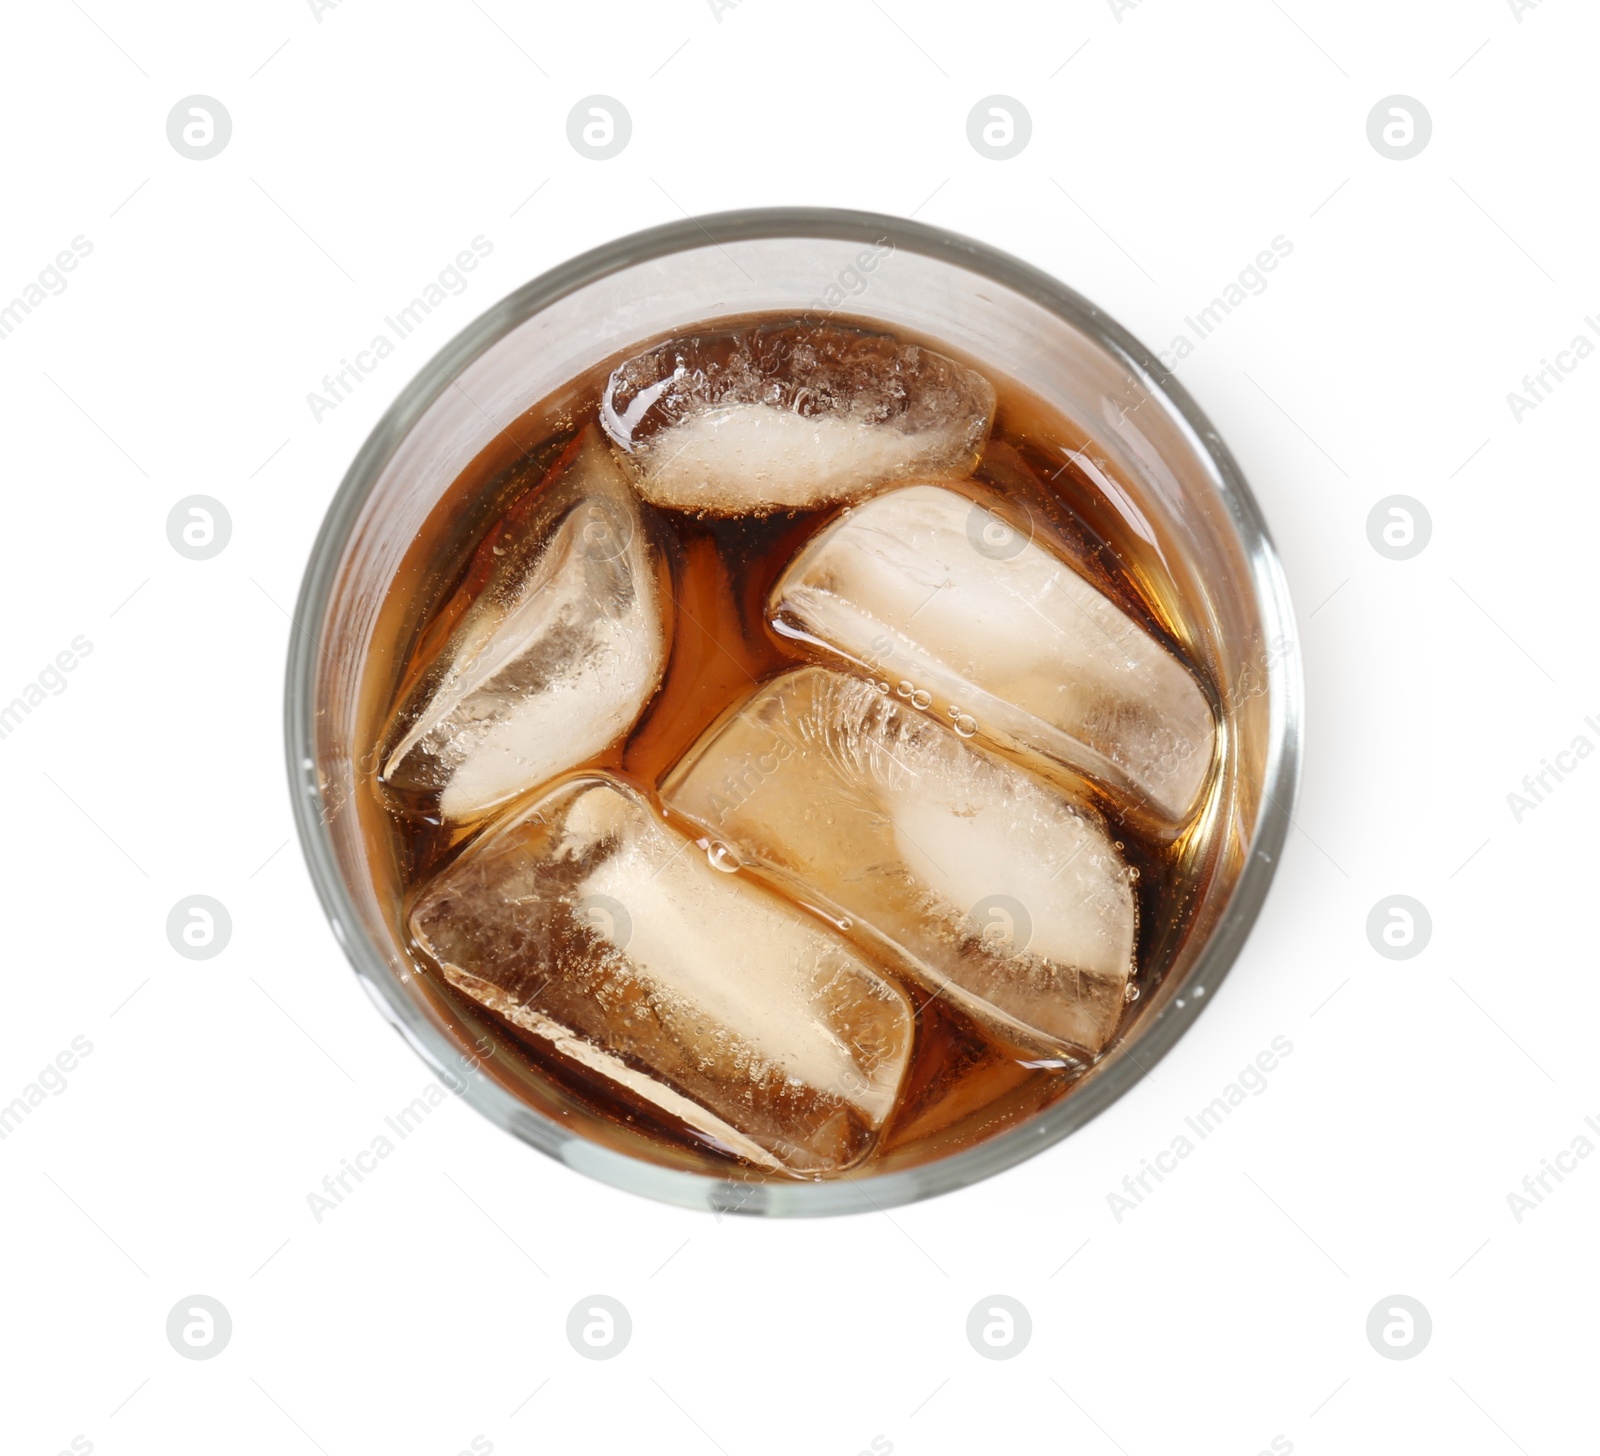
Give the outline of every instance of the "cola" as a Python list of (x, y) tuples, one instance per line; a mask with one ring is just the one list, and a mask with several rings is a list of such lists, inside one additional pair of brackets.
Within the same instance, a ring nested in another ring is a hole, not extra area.
[(1180, 604), (1160, 577), (1137, 501), (1083, 432), (1016, 381), (874, 321), (766, 315), (714, 320), (609, 360), (509, 424), (460, 475), (392, 583), (373, 651), (387, 698), (375, 718), (364, 786), (404, 889), (396, 908), (420, 980), (514, 1064), (543, 1104), (581, 1108), (668, 1166), (808, 1180), (917, 1165), (989, 1138), (1062, 1098), (1131, 1027), (1183, 941), (1225, 744), (1226, 708), (1198, 666)]

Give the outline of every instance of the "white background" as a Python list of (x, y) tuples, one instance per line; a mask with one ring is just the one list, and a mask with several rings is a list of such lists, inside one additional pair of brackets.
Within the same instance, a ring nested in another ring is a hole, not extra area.
[[(0, 1102), (81, 1035), (94, 1050), (0, 1146), (5, 1451), (297, 1453), (529, 1451), (960, 1452), (1011, 1445), (1089, 1453), (1419, 1452), (1568, 1452), (1590, 1442), (1600, 1158), (1593, 1157), (1517, 1222), (1506, 1196), (1600, 1116), (1589, 834), (1600, 762), (1590, 758), (1517, 823), (1506, 796), (1600, 715), (1591, 626), (1596, 357), (1518, 424), (1505, 396), (1599, 314), (1593, 89), (1600, 17), (1578, 0), (1352, 0), (1058, 0), (1058, 4), (747, 0), (717, 16), (706, 0), (538, 7), (510, 0), (228, 6), (53, 0), (7, 13), (1, 302), (82, 234), (94, 251), (1, 345), (7, 554), (0, 701), (10, 700), (80, 633), (93, 651), (0, 745), (8, 801), (6, 1011), (0, 1019)], [(783, 1224), (697, 1215), (631, 1198), (543, 1160), (452, 1100), (320, 1224), (306, 1197), (429, 1079), (361, 994), (317, 908), (292, 832), (279, 743), (287, 612), (323, 509), (367, 430), (426, 357), (496, 298), (578, 251), (687, 212), (805, 202), (918, 214), (1054, 271), (1157, 348), (1280, 233), (1294, 253), (1179, 369), (1245, 467), (1283, 554), (1302, 627), (1310, 725), (1297, 824), (1261, 922), (1215, 1003), (1150, 1079), (1069, 1142), (984, 1185), (888, 1215)], [(494, 249), (470, 283), (320, 424), (305, 396), (479, 233)], [(1106, 1198), (1277, 1035), (1295, 1048), (1256, 1096), (1120, 1224)], [(618, 1359), (582, 1361), (564, 1338), (567, 1310), (593, 1292), (623, 1300), (635, 1334)], [(199, 1291), (227, 1306), (235, 1332), (217, 1359), (180, 1360), (163, 1333), (174, 1302)], [(1011, 1361), (980, 1360), (964, 1337), (968, 1310), (998, 1292), (1032, 1311), (1032, 1343)], [(168, 909), (197, 892), (229, 907), (233, 939), (213, 961), (182, 960), (165, 939)], [(196, 492), (226, 503), (234, 537), (215, 560), (187, 561), (166, 540), (168, 509)], [(1413, 961), (1383, 960), (1366, 940), (1368, 910), (1395, 892), (1430, 908), (1433, 940)], [(581, 158), (566, 139), (568, 109), (596, 91), (626, 104), (634, 136), (613, 161)], [(1435, 123), (1427, 150), (1397, 163), (1368, 144), (1367, 112), (1393, 92), (1420, 98)], [(1414, 560), (1387, 561), (1367, 543), (1367, 512), (1396, 492), (1425, 502), (1434, 536)], [(1023, 101), (1034, 136), (1013, 161), (983, 159), (966, 140), (968, 110), (994, 92)], [(234, 119), (229, 147), (201, 163), (168, 145), (166, 114), (193, 92), (220, 98)], [(1364, 1334), (1369, 1309), (1396, 1292), (1426, 1305), (1434, 1335), (1416, 1359), (1382, 1360)]]

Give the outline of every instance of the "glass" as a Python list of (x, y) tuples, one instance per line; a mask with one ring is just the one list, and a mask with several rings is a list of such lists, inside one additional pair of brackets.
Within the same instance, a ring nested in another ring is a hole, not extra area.
[[(464, 329), (408, 385), (359, 451), (328, 511), (303, 580), (288, 665), (285, 736), (301, 847), (334, 932), (373, 1001), (446, 1084), (502, 1128), (589, 1176), (678, 1205), (773, 1215), (821, 1215), (891, 1207), (981, 1180), (1050, 1146), (1111, 1105), (1169, 1049), (1207, 1002), (1238, 954), (1263, 901), (1288, 827), (1302, 737), (1297, 633), (1282, 569), (1247, 484), (1213, 426), (1146, 347), (1068, 287), (1017, 259), (956, 234), (885, 215), (815, 209), (763, 209), (697, 218), (638, 233), (573, 259), (514, 292)], [(1193, 929), (1125, 1035), (1063, 1099), (993, 1139), (919, 1166), (812, 1184), (663, 1166), (660, 1148), (601, 1120), (555, 1090), (520, 1084), (497, 1057), (474, 1050), (475, 1028), (413, 975), (395, 905), (393, 868), (371, 850), (381, 841), (357, 782), (370, 724), (385, 710), (366, 664), (397, 566), (443, 493), (503, 424), (629, 345), (720, 316), (771, 311), (821, 314), (835, 309), (948, 344), (975, 363), (1017, 380), (1091, 436), (1159, 559), (1196, 637), (1191, 648), (1228, 706), (1212, 860), (1200, 884)]]

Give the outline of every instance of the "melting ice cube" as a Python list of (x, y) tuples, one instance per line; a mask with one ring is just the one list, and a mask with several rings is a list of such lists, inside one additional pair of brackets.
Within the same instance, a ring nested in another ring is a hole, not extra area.
[(807, 1175), (846, 1168), (866, 1155), (894, 1105), (912, 1046), (913, 1017), (906, 997), (862, 960), (832, 928), (792, 906), (667, 825), (638, 792), (606, 774), (589, 774), (566, 781), (490, 830), (424, 889), (410, 915), (411, 932), (453, 986), (578, 1063), (756, 1165)]
[(963, 728), (1013, 752), (1031, 752), (1097, 777), (1146, 807), (1156, 820), (1176, 825), (1190, 815), (1211, 768), (1215, 738), (1214, 718), (1202, 689), (1182, 663), (1060, 558), (1009, 524), (985, 501), (942, 485), (921, 483), (897, 488), (857, 507), (812, 539), (775, 586), (768, 604), (776, 631), (821, 646), (861, 670), (909, 685)]
[(663, 784), (663, 800), (773, 877), (788, 892), (858, 921), (882, 937), (932, 990), (952, 997), (1013, 1037), (1099, 1052), (1117, 1027), (1133, 965), (1136, 914), (1129, 874), (1095, 813), (1029, 773), (973, 747), (922, 711), (865, 681), (821, 668), (803, 668), (769, 682), (696, 744)]
[(382, 781), (404, 795), (439, 794), (439, 812), (447, 819), (471, 821), (608, 747), (633, 726), (660, 682), (668, 646), (662, 563), (631, 490), (596, 429), (580, 434), (542, 484), (511, 509), (480, 546), (458, 602), (446, 607), (441, 619), (457, 624), (398, 707), (386, 733)]
[(802, 509), (855, 497), (884, 482), (919, 474), (967, 475), (975, 465), (995, 411), (995, 390), (982, 376), (949, 358), (884, 335), (833, 326), (756, 327), (673, 340), (624, 362), (609, 378), (600, 419), (634, 475), (641, 494), (654, 504), (703, 514), (732, 515)]

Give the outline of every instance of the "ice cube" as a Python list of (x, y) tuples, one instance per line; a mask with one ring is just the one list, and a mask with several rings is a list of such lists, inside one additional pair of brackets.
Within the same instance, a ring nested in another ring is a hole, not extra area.
[(460, 595), (440, 616), (455, 627), (397, 708), (386, 732), (381, 778), (386, 786), (407, 796), (438, 795), (438, 812), (447, 820), (471, 821), (602, 751), (633, 727), (660, 683), (668, 645), (665, 569), (633, 493), (596, 428), (590, 427), (574, 440), (544, 481), (511, 509), (480, 546)]
[(921, 710), (861, 679), (815, 667), (795, 670), (768, 683), (698, 742), (665, 780), (662, 799), (795, 896), (865, 926), (882, 938), (928, 988), (951, 997), (1013, 1038), (1099, 1052), (1116, 1028), (1132, 971), (1136, 914), (1129, 873), (1093, 810), (1018, 767), (974, 747)]
[(830, 925), (795, 908), (728, 862), (670, 828), (637, 791), (607, 774), (586, 774), (566, 781), (490, 829), (422, 892), (410, 915), (411, 932), (453, 986), (568, 1057), (691, 1127), (714, 1144), (762, 1167), (809, 1175), (847, 1168), (866, 1154), (893, 1108), (912, 1048), (913, 1015), (906, 996), (869, 966)]
[(920, 483), (897, 488), (857, 507), (810, 540), (772, 590), (768, 612), (775, 631), (829, 650), (855, 667), (922, 695), (966, 732), (1013, 752), (1036, 755), (1096, 777), (1130, 798), (1155, 820), (1173, 827), (1190, 816), (1210, 772), (1216, 736), (1212, 710), (1196, 679), (1176, 657), (1056, 554), (1004, 519), (1000, 502), (973, 487)]
[(852, 498), (884, 482), (919, 474), (965, 475), (973, 470), (994, 415), (996, 392), (983, 376), (944, 356), (882, 334), (828, 325), (796, 325), (752, 327), (675, 339), (628, 360), (613, 372), (603, 396), (600, 418), (647, 500), (665, 507), (718, 516), (803, 509)]

